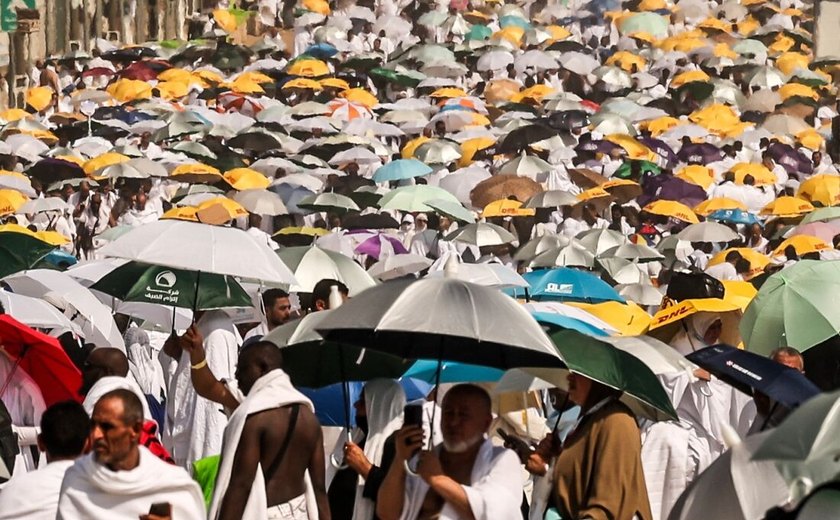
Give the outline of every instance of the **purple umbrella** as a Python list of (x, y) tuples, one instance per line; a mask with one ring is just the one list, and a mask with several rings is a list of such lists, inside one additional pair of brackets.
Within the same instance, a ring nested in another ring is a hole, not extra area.
[(671, 167), (677, 163), (678, 159), (672, 148), (663, 141), (652, 137), (642, 137), (637, 139), (641, 143), (648, 147), (652, 151), (664, 159), (667, 163), (667, 167)]
[(718, 161), (722, 159), (724, 155), (717, 147), (709, 143), (690, 143), (682, 146), (676, 156), (682, 161), (688, 163), (706, 164), (712, 162)]
[(810, 174), (813, 170), (813, 166), (810, 160), (803, 153), (789, 145), (783, 143), (775, 142), (768, 146), (767, 151), (775, 161), (785, 168), (788, 174), (796, 175), (800, 173), (805, 174)]
[(380, 261), (380, 257), (397, 254), (404, 254), (408, 252), (406, 248), (398, 238), (384, 234), (377, 234), (366, 239), (357, 246), (354, 251), (359, 254), (364, 254)]
[(636, 199), (638, 204), (643, 207), (651, 202), (655, 200), (671, 200), (680, 202), (692, 208), (707, 198), (706, 192), (700, 187), (696, 185), (675, 177), (663, 175), (646, 179), (643, 185), (644, 193)]
[(574, 149), (577, 154), (584, 152), (610, 154), (615, 150), (619, 150), (623, 155), (625, 150), (618, 145), (610, 141), (604, 140), (591, 140), (580, 144)]

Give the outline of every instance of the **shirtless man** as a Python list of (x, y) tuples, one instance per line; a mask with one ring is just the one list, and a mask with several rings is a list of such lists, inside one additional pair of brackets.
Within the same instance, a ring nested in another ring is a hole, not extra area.
[[(324, 480), (325, 464), (321, 427), (313, 412), (306, 406), (297, 404), (266, 409), (248, 415), (236, 449), (229, 483), (222, 500), (218, 517), (221, 520), (239, 520), (243, 517), (258, 467), (262, 470), (265, 483), (266, 504), (270, 513), (269, 517), (293, 520), (308, 519), (305, 500), (305, 474), (308, 469), (316, 497), (319, 520), (330, 520), (330, 515)], [(240, 389), (249, 397), (241, 406), (247, 406), (254, 386), (262, 377), (288, 377), (280, 371), (282, 358), (279, 348), (268, 342), (259, 342), (242, 349), (235, 375)], [(297, 416), (293, 431), (289, 434), (290, 423), (295, 412)], [(253, 392), (273, 390), (261, 388)]]

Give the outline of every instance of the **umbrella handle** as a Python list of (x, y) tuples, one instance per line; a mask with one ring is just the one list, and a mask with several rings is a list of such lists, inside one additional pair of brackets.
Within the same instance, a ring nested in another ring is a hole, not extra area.
[(419, 475), (415, 469), (411, 467), (408, 460), (405, 460), (403, 464), (406, 471), (409, 475), (417, 477)]
[(331, 454), (330, 458), (330, 462), (333, 467), (337, 470), (341, 470), (346, 469), (349, 467), (344, 460), (340, 461), (337, 458), (335, 454)]

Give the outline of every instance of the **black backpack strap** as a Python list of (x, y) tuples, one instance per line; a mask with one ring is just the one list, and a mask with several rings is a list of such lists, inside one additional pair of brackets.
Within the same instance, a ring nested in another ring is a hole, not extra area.
[(287, 433), (280, 449), (275, 459), (270, 466), (264, 473), (266, 475), (272, 475), (279, 467), (282, 462), (291, 442), (293, 436), (301, 405), (297, 403), (292, 405), (291, 404), (291, 409)]

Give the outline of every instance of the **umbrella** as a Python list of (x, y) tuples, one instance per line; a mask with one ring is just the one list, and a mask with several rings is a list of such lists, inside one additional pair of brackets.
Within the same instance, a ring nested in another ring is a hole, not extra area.
[(553, 168), (549, 163), (535, 156), (527, 155), (524, 152), (517, 157), (503, 164), (499, 170), (499, 173), (505, 175), (514, 175), (522, 177), (528, 177), (535, 179), (541, 174), (551, 171)]
[(529, 145), (548, 139), (557, 135), (557, 131), (541, 124), (529, 124), (515, 129), (508, 133), (503, 139), (500, 144), (496, 146), (496, 152), (501, 154), (508, 153), (518, 153), (525, 150)]
[(13, 364), (12, 372), (4, 381), (0, 381), (0, 395), (3, 395), (11, 382), (14, 370), (19, 369), (27, 373), (39, 388), (47, 406), (66, 400), (81, 401), (77, 390), (82, 386), (81, 373), (65, 352), (58, 340), (24, 325), (8, 315), (0, 315), (0, 342), (2, 342), (4, 354), (8, 355)]
[(513, 270), (503, 265), (495, 263), (483, 263), (477, 264), (459, 263), (454, 269), (444, 264), (443, 269), (431, 270), (426, 277), (442, 277), (446, 276), (468, 282), (484, 286), (505, 289), (503, 288), (527, 287), (528, 283), (518, 274)]
[(601, 255), (608, 250), (617, 247), (627, 244), (629, 241), (623, 234), (615, 230), (607, 229), (594, 229), (580, 232), (576, 238), (580, 244), (596, 255)]
[(495, 246), (513, 242), (518, 239), (505, 229), (497, 225), (483, 222), (479, 222), (461, 227), (447, 235), (443, 240), (459, 242), (479, 247)]
[(814, 210), (814, 206), (806, 200), (797, 197), (783, 196), (775, 199), (762, 208), (759, 214), (763, 216), (784, 217), (796, 217)]
[(269, 246), (256, 240), (244, 231), (237, 229), (176, 220), (164, 220), (137, 227), (102, 247), (98, 252), (105, 257), (116, 257), (180, 269), (235, 276), (245, 279), (283, 285), (294, 284), (296, 280), (290, 271), (277, 257)]
[(676, 201), (668, 200), (657, 200), (645, 206), (643, 210), (654, 214), (664, 216), (689, 223), (698, 223), (699, 221), (695, 213), (687, 206)]
[(285, 214), (289, 213), (280, 196), (273, 192), (262, 189), (248, 189), (236, 192), (233, 196), (233, 200), (240, 204), (251, 213), (259, 215), (267, 215), (271, 216)]
[(715, 198), (709, 199), (701, 203), (694, 208), (694, 212), (702, 216), (707, 217), (711, 214), (720, 210), (740, 210), (746, 212), (747, 208), (743, 203), (737, 200), (725, 197), (717, 197)]
[[(408, 359), (432, 359), (454, 361), (504, 369), (519, 366), (563, 366), (562, 360), (541, 328), (518, 303), (494, 289), (446, 277), (422, 279), (417, 281), (393, 281), (365, 291), (345, 303), (322, 322), (318, 330), (329, 340), (334, 339), (387, 352)], [(422, 313), (416, 312), (417, 308), (427, 309)]]
[(433, 262), (424, 256), (410, 254), (404, 254), (387, 256), (370, 267), (367, 272), (372, 277), (381, 281), (385, 281), (419, 273), (424, 270), (429, 268)]
[(538, 270), (527, 273), (523, 276), (530, 285), (529, 297), (537, 301), (573, 301), (589, 303), (595, 303), (607, 301), (624, 301), (614, 289), (594, 275), (571, 268), (562, 267), (557, 269)]
[(373, 180), (378, 183), (407, 179), (417, 177), (421, 177), (430, 174), (433, 170), (421, 161), (414, 159), (399, 159), (390, 162), (382, 166), (374, 173)]
[(379, 202), (380, 208), (384, 210), (396, 210), (408, 212), (427, 212), (433, 210), (425, 203), (434, 200), (442, 200), (451, 202), (460, 206), (460, 204), (454, 196), (447, 191), (439, 187), (424, 185), (415, 185), (397, 188), (384, 195)]
[(543, 235), (543, 236), (532, 239), (520, 247), (513, 256), (514, 260), (521, 261), (529, 261), (541, 253), (557, 248), (564, 247), (570, 243), (570, 239), (564, 236), (552, 235)]
[(56, 247), (36, 237), (35, 233), (24, 228), (26, 233), (7, 230), (0, 228), (0, 276), (5, 276), (32, 268), (49, 253)]
[(458, 160), (461, 156), (460, 148), (455, 142), (447, 140), (437, 139), (425, 142), (418, 147), (413, 154), (415, 158), (427, 164), (446, 164)]
[(691, 224), (676, 235), (681, 240), (692, 242), (730, 242), (741, 238), (737, 233), (727, 226), (713, 222), (701, 222), (703, 223)]
[(22, 295), (0, 289), (0, 304), (7, 314), (29, 327), (50, 331), (53, 336), (57, 336), (66, 332), (73, 332), (81, 335), (81, 328), (72, 322), (53, 306), (41, 299)]
[(309, 196), (302, 199), (296, 204), (300, 208), (315, 211), (319, 211), (339, 213), (345, 213), (349, 211), (359, 211), (360, 209), (356, 203), (351, 198), (337, 193), (327, 192)]
[(840, 208), (836, 207), (829, 207), (827, 208), (819, 208), (805, 216), (802, 220), (801, 223), (805, 224), (813, 222), (818, 222), (822, 221), (827, 222), (840, 218)]
[(834, 175), (822, 174), (813, 176), (801, 183), (797, 192), (797, 196), (813, 204), (817, 203), (823, 206), (832, 206), (840, 204), (840, 177)]
[[(440, 383), (476, 382), (497, 382), (505, 372), (498, 369), (476, 365), (445, 361), (440, 365)], [(401, 377), (415, 379), (431, 384), (435, 383), (438, 371), (438, 362), (431, 360), (417, 360)]]
[(115, 297), (124, 302), (140, 302), (199, 310), (207, 310), (231, 307), (252, 307), (252, 302), (250, 297), (236, 280), (226, 275), (207, 274), (133, 262), (128, 262), (116, 268), (93, 284), (90, 288)]
[(318, 282), (323, 279), (328, 278), (339, 280), (347, 286), (352, 296), (376, 284), (360, 265), (340, 253), (316, 246), (309, 247), (288, 247), (276, 253), (285, 265), (289, 266), (297, 280), (292, 286), (292, 290), (311, 293)]
[(471, 224), (476, 221), (475, 216), (472, 212), (463, 207), (460, 203), (456, 203), (450, 200), (433, 199), (425, 202), (425, 204), (441, 215), (446, 216), (456, 221), (463, 223)]
[(663, 293), (658, 289), (652, 285), (645, 283), (634, 283), (630, 284), (617, 285), (615, 288), (622, 297), (629, 301), (645, 306), (659, 306), (662, 300)]
[(834, 302), (835, 287), (840, 267), (837, 262), (824, 262), (812, 260), (801, 260), (796, 264), (768, 277), (753, 300), (744, 313), (740, 326), (741, 335), (748, 350), (766, 355), (779, 346), (787, 346), (804, 351), (840, 333), (840, 315)]
[(573, 206), (580, 202), (575, 195), (569, 192), (560, 190), (549, 190), (535, 195), (527, 200), (523, 207), (526, 208), (552, 208), (562, 206)]
[(642, 262), (662, 260), (664, 257), (660, 252), (642, 243), (638, 244), (628, 242), (621, 245), (608, 249), (600, 255), (605, 258), (620, 258)]
[(507, 198), (512, 197), (519, 201), (525, 201), (543, 191), (542, 186), (537, 182), (531, 178), (508, 175), (496, 175), (480, 182), (470, 191), (470, 200), (473, 207), (482, 208), (494, 201)]
[(756, 223), (761, 224), (761, 221), (753, 214), (745, 210), (737, 209), (721, 209), (713, 212), (707, 216), (707, 220), (738, 224), (751, 225)]
[(543, 252), (535, 256), (530, 260), (529, 267), (535, 268), (542, 267), (572, 267), (593, 268), (595, 261), (595, 255), (579, 244), (572, 242), (565, 246), (552, 249)]
[(792, 409), (819, 394), (820, 390), (796, 369), (788, 367), (766, 357), (726, 345), (716, 345), (690, 353), (687, 358), (720, 379), (748, 395), (753, 395), (753, 391), (758, 391), (787, 407)]
[(355, 253), (369, 256), (377, 260), (390, 256), (409, 253), (398, 237), (387, 235), (383, 233), (378, 233), (362, 241), (354, 250)]

